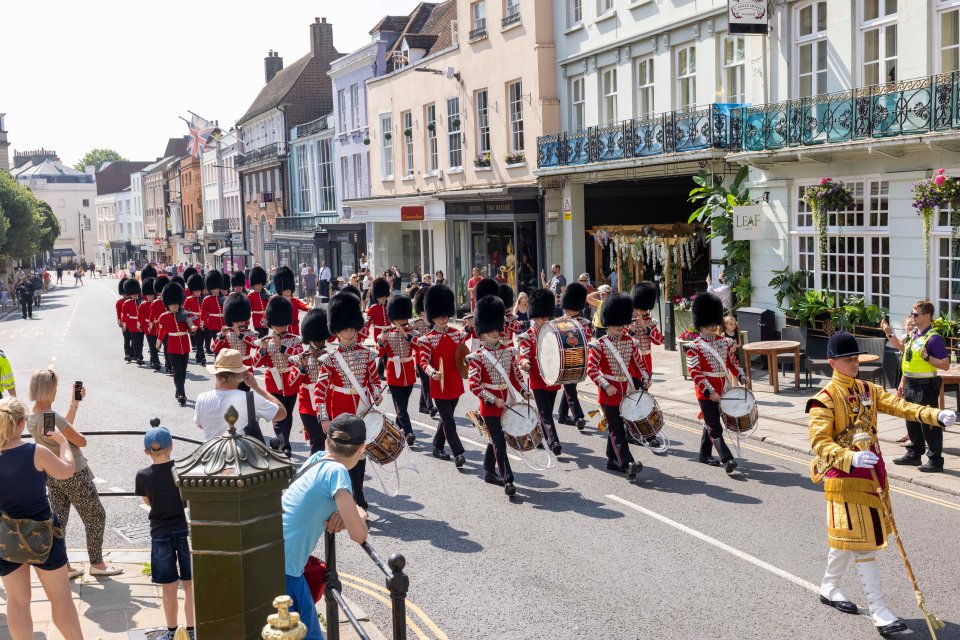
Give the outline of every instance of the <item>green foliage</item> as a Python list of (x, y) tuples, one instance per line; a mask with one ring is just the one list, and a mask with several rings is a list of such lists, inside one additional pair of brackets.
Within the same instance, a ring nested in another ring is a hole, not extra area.
[(829, 291), (807, 290), (803, 295), (796, 298), (790, 309), (791, 315), (797, 318), (801, 326), (815, 327), (815, 320), (820, 316), (826, 314), (830, 314), (834, 311), (833, 298)]
[(958, 329), (956, 321), (952, 320), (943, 312), (941, 312), (940, 316), (934, 319), (932, 323), (934, 330), (944, 339), (955, 337), (957, 334)]
[(30, 190), (19, 184), (10, 176), (4, 172), (0, 172), (0, 255), (16, 259), (29, 259), (42, 250), (52, 249), (53, 243), (59, 234), (59, 225), (49, 205), (37, 199)]
[(776, 290), (775, 295), (778, 307), (782, 310), (787, 310), (784, 306), (784, 300), (789, 298), (791, 302), (795, 298), (802, 293), (804, 286), (810, 273), (805, 270), (801, 270), (792, 272), (789, 266), (779, 270), (773, 270), (774, 276), (769, 282), (768, 286)]
[(748, 167), (742, 166), (730, 184), (729, 189), (723, 186), (724, 177), (702, 171), (692, 179), (697, 186), (689, 192), (688, 202), (699, 203), (699, 207), (690, 215), (688, 222), (699, 222), (708, 226), (708, 239), (721, 238), (724, 247), (725, 277), (734, 295), (734, 309), (748, 304), (754, 287), (750, 280), (750, 241), (733, 241), (733, 208), (751, 203), (749, 191), (742, 186), (749, 173)]
[(87, 165), (94, 165), (98, 171), (106, 162), (113, 161), (126, 161), (126, 159), (117, 152), (111, 149), (99, 148), (95, 148), (90, 151), (79, 161), (73, 167), (79, 171), (84, 171)]
[(38, 252), (52, 251), (55, 242), (61, 231), (59, 223), (50, 206), (45, 202), (39, 200), (38, 219), (38, 237), (37, 246)]
[(829, 315), (835, 329), (856, 333), (856, 326), (878, 326), (887, 314), (887, 310), (875, 304), (865, 305), (863, 296), (851, 296), (843, 299), (842, 304), (835, 300), (834, 295), (828, 291), (808, 290), (794, 297), (791, 305), (785, 312), (799, 321), (801, 326), (807, 325), (815, 329), (815, 320), (824, 315)]

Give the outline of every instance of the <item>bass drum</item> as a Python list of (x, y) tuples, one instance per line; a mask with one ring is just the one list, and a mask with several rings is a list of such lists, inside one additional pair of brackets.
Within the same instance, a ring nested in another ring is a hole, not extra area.
[(745, 387), (727, 389), (722, 395), (719, 405), (723, 427), (730, 431), (742, 434), (754, 431), (758, 423), (758, 410), (754, 394)]
[(405, 446), (405, 442), (402, 432), (383, 414), (375, 410), (371, 410), (363, 418), (366, 428), (366, 455), (372, 460), (381, 465), (385, 465), (398, 459)]
[(571, 318), (559, 318), (542, 325), (537, 336), (537, 363), (544, 382), (550, 386), (579, 383), (586, 377), (586, 337), (579, 322)]
[(539, 446), (543, 438), (539, 423), (540, 419), (538, 412), (531, 404), (522, 403), (508, 404), (501, 417), (501, 425), (507, 445), (518, 452), (528, 452)]

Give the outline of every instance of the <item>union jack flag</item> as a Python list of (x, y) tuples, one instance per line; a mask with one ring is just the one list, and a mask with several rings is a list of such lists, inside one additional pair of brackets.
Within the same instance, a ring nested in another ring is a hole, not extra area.
[(188, 123), (189, 130), (188, 143), (188, 150), (189, 154), (199, 158), (206, 149), (211, 137), (217, 126), (195, 114), (191, 114), (191, 119)]

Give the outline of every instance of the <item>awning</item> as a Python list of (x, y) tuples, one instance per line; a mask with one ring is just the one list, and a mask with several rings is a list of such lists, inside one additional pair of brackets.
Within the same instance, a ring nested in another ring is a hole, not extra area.
[(76, 256), (76, 255), (73, 249), (68, 248), (66, 249), (54, 249), (51, 253), (53, 257), (72, 257)]
[(241, 248), (234, 248), (227, 247), (216, 250), (213, 254), (216, 257), (221, 257), (228, 254), (232, 254), (234, 256), (252, 256), (252, 253), (245, 249)]

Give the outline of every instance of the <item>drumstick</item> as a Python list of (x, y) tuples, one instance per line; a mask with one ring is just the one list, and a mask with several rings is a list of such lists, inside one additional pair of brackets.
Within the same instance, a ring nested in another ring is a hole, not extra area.
[(505, 405), (505, 408), (511, 411), (519, 416), (523, 418), (525, 418), (528, 416), (525, 416), (515, 409), (509, 405)]

